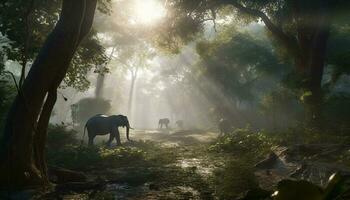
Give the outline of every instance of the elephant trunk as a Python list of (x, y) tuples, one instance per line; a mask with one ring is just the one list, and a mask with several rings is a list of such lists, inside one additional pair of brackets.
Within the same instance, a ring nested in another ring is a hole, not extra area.
[(128, 123), (126, 126), (126, 134), (127, 140), (130, 140), (129, 137), (130, 124)]

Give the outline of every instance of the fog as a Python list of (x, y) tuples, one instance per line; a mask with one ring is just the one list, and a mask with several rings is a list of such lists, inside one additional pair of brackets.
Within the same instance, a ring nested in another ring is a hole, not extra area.
[[(190, 87), (196, 87), (188, 83), (183, 83), (183, 76), (181, 70), (186, 70), (192, 64), (198, 61), (198, 57), (193, 48), (188, 46), (180, 54), (175, 56), (171, 55), (158, 56), (153, 59), (148, 69), (142, 69), (138, 74), (135, 84), (133, 94), (134, 95), (130, 113), (128, 113), (128, 96), (131, 85), (131, 75), (125, 70), (117, 66), (115, 62), (109, 63), (112, 72), (102, 75), (90, 72), (88, 78), (91, 84), (88, 90), (84, 92), (78, 92), (77, 90), (70, 88), (61, 89), (58, 98), (51, 121), (53, 123), (57, 123), (72, 124), (71, 105), (75, 104), (84, 98), (101, 98), (110, 101), (111, 107), (109, 113), (95, 113), (98, 114), (122, 114), (128, 116), (131, 126), (138, 129), (153, 129), (157, 128), (159, 118), (170, 118), (170, 127), (176, 128), (175, 121), (184, 119), (186, 128), (210, 128), (215, 125), (210, 122), (210, 117), (205, 115), (210, 108), (210, 102), (205, 99), (203, 94), (196, 96), (191, 94)], [(63, 98), (66, 97), (67, 101)]]

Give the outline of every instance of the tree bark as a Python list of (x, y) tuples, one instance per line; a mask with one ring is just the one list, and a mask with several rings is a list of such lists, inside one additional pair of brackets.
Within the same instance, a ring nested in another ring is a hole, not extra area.
[(313, 48), (311, 52), (310, 58), (310, 62), (309, 77), (308, 87), (311, 92), (311, 95), (307, 102), (309, 107), (308, 111), (311, 116), (307, 118), (311, 119), (310, 123), (315, 127), (319, 127), (322, 123), (322, 108), (323, 102), (322, 81), (325, 64), (326, 58), (327, 44), (329, 36), (329, 32), (330, 30), (328, 25), (328, 21), (326, 18), (322, 23), (322, 19), (320, 19), (321, 23), (316, 31), (313, 41)]
[(48, 183), (49, 181), (47, 173), (46, 158), (46, 149), (47, 133), (50, 116), (57, 99), (57, 89), (55, 88), (48, 92), (48, 95), (42, 110), (38, 124), (37, 130), (34, 136), (34, 157), (36, 166), (40, 172), (40, 174), (44, 182), (44, 183)]
[(50, 107), (53, 101), (54, 94), (50, 92), (55, 90), (64, 77), (69, 66), (71, 60), (78, 45), (82, 39), (90, 30), (92, 23), (96, 6), (96, 0), (64, 0), (60, 17), (55, 27), (45, 42), (33, 64), (23, 84), (21, 91), (21, 95), (17, 95), (8, 114), (3, 138), (0, 148), (0, 188), (21, 189), (45, 184), (45, 181), (41, 175), (40, 167), (36, 166), (34, 151), (34, 137), (45, 138), (41, 135), (35, 135), (44, 133), (41, 131), (37, 131), (37, 123), (40, 118), (41, 110), (48, 92), (47, 104), (45, 103), (42, 120), (46, 121), (45, 114), (51, 109), (45, 109), (45, 107)]

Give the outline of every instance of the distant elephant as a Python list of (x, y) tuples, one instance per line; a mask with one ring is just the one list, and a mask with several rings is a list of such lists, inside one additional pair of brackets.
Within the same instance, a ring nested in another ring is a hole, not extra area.
[(230, 120), (224, 119), (220, 119), (218, 126), (220, 133), (220, 135), (227, 134), (231, 132), (232, 131), (232, 127), (230, 122), (228, 121)]
[(171, 121), (167, 118), (162, 118), (164, 119), (159, 119), (158, 128), (163, 128), (163, 125), (165, 125), (165, 126), (168, 130), (168, 125), (170, 122)]
[(184, 121), (182, 120), (177, 120), (176, 123), (177, 127), (183, 129), (184, 125)]
[(110, 134), (109, 140), (108, 140), (107, 144), (109, 147), (114, 138), (116, 139), (117, 145), (121, 145), (120, 137), (120, 133), (119, 132), (118, 127), (126, 127), (126, 134), (127, 140), (131, 140), (129, 138), (129, 133), (130, 125), (127, 117), (123, 115), (114, 115), (108, 116), (100, 114), (99, 114), (90, 118), (86, 123), (84, 130), (83, 139), (85, 135), (85, 131), (87, 128), (89, 140), (88, 142), (89, 146), (93, 145), (93, 141), (96, 135), (103, 135)]

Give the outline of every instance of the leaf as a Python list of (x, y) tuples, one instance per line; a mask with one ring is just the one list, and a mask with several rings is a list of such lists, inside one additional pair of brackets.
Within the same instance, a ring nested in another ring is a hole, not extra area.
[(336, 173), (332, 175), (331, 175), (328, 182), (326, 189), (325, 188), (324, 200), (330, 200), (334, 199), (340, 195), (344, 190), (344, 179), (340, 174)]
[(323, 189), (307, 181), (302, 180), (298, 181), (290, 180), (283, 180), (278, 183), (277, 190), (272, 196), (274, 200), (322, 200), (323, 198)]
[(312, 92), (310, 91), (306, 91), (301, 95), (300, 100), (304, 102), (306, 99), (306, 98), (311, 96), (312, 94)]

